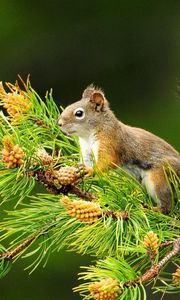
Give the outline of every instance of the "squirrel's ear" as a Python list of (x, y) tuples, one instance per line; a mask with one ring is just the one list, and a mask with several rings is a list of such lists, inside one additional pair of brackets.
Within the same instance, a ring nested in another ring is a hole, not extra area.
[(96, 111), (98, 112), (104, 109), (103, 108), (103, 107), (106, 101), (103, 93), (99, 91), (95, 91), (95, 93), (94, 91), (90, 97), (90, 103), (91, 101), (94, 105)]
[(88, 86), (84, 91), (82, 95), (82, 98), (90, 98), (92, 95), (95, 89), (93, 85), (94, 84), (92, 84)]

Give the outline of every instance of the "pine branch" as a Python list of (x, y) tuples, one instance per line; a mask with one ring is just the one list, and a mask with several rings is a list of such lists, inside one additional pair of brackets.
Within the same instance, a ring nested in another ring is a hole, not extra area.
[[(108, 258), (104, 261), (100, 261), (97, 263), (98, 267), (91, 266), (88, 268), (88, 272), (79, 273), (84, 276), (79, 279), (90, 279), (94, 283), (87, 283), (83, 284), (73, 290), (81, 293), (79, 294), (90, 293), (83, 299), (88, 299), (92, 298), (105, 300), (106, 299), (115, 299), (118, 295), (120, 299), (126, 297), (129, 299), (137, 299), (141, 293), (141, 288), (144, 295), (143, 285), (149, 282), (158, 278), (163, 268), (170, 262), (172, 258), (176, 257), (180, 252), (180, 235), (172, 242), (168, 245), (173, 244), (173, 249), (167, 253), (160, 259), (158, 263), (154, 264), (149, 268), (145, 271), (143, 275), (137, 278), (137, 273), (139, 273), (141, 263), (144, 264), (144, 260), (140, 262), (135, 266), (133, 268), (129, 265), (122, 258), (118, 260)], [(176, 285), (171, 287), (171, 291), (180, 292), (178, 287), (179, 283), (178, 277), (180, 272), (180, 268), (178, 268), (175, 274), (174, 272), (172, 277), (171, 282), (173, 279)], [(158, 246), (161, 250), (165, 244), (162, 243)], [(152, 239), (150, 243), (152, 242), (151, 246), (155, 247)], [(129, 277), (134, 279), (132, 280), (125, 280)], [(95, 281), (93, 280), (99, 279), (99, 281)], [(168, 243), (166, 242), (166, 247)], [(109, 284), (111, 281), (111, 285)]]
[[(60, 217), (54, 217), (46, 223), (41, 229), (37, 229), (34, 233), (29, 236), (24, 240), (23, 240), (14, 247), (1, 253), (0, 252), (0, 257), (3, 258), (13, 259), (17, 256), (22, 254), (33, 242), (43, 235), (47, 235), (49, 231), (56, 227), (59, 221), (60, 222), (61, 221)], [(125, 220), (126, 220), (128, 216), (127, 212), (121, 212), (103, 211), (99, 206), (99, 212), (98, 218), (106, 217), (106, 218), (110, 217), (115, 218), (121, 218)], [(71, 207), (74, 207), (72, 202), (68, 197), (64, 197), (63, 203), (65, 203)], [(93, 212), (95, 206), (96, 208), (96, 204), (90, 202), (89, 204), (92, 208)], [(94, 222), (94, 219), (93, 221), (81, 219), (81, 217), (77, 217), (82, 221), (89, 222)], [(84, 202), (84, 206), (88, 206), (88, 202)], [(82, 202), (81, 200), (81, 204), (82, 206)], [(69, 210), (68, 213), (70, 213), (71, 214)], [(65, 201), (66, 198), (66, 203)]]
[(0, 253), (0, 258), (3, 258), (12, 259), (18, 255), (19, 254), (23, 252), (23, 250), (25, 250), (28, 246), (32, 244), (32, 242), (36, 239), (36, 235), (35, 235), (28, 237), (26, 240), (19, 245), (14, 248), (11, 250), (6, 251), (2, 253)]
[[(29, 267), (32, 271), (49, 255), (52, 249), (58, 251), (63, 248), (69, 249), (83, 254), (88, 253), (97, 258), (97, 267), (89, 267), (83, 278), (94, 282), (90, 288), (89, 283), (80, 286), (76, 290), (89, 293), (84, 299), (94, 298), (99, 299), (139, 299), (145, 295), (145, 286), (151, 281), (164, 276), (162, 283), (167, 285), (164, 288), (156, 284), (157, 291), (174, 292), (178, 291), (179, 257), (179, 241), (180, 231), (179, 208), (180, 202), (175, 203), (170, 215), (166, 216), (155, 210), (152, 200), (145, 192), (140, 184), (126, 172), (120, 168), (102, 173), (94, 172), (92, 177), (92, 171), (79, 164), (79, 147), (76, 140), (65, 136), (56, 124), (60, 113), (52, 97), (52, 91), (47, 93), (44, 102), (32, 88), (28, 77), (25, 83), (21, 78), (21, 83), (12, 84), (8, 83), (9, 93), (7, 93), (1, 83), (0, 88), (0, 104), (8, 113), (0, 113), (1, 126), (0, 131), (0, 193), (3, 205), (6, 206), (6, 201), (11, 200), (15, 207), (12, 211), (6, 212), (6, 217), (0, 223), (1, 240), (11, 240), (10, 246), (7, 251), (0, 245), (0, 276), (6, 275), (10, 268), (11, 262), (20, 257), (32, 256), (32, 263)], [(170, 182), (174, 188), (178, 199), (180, 199), (180, 180), (171, 168), (169, 168)], [(163, 271), (172, 259), (177, 266), (177, 270), (173, 274)], [(47, 191), (40, 194), (32, 195), (33, 189), (39, 184), (43, 184)], [(168, 253), (170, 245), (174, 248)]]
[[(130, 285), (141, 284), (151, 280), (152, 279), (158, 276), (162, 268), (175, 256), (179, 253), (180, 253), (180, 236), (178, 237), (177, 237), (173, 243), (173, 249), (162, 258), (158, 263), (154, 265), (149, 269), (138, 279), (136, 279), (132, 282), (124, 283), (126, 284), (124, 285), (129, 287)], [(162, 249), (162, 244), (161, 247)]]

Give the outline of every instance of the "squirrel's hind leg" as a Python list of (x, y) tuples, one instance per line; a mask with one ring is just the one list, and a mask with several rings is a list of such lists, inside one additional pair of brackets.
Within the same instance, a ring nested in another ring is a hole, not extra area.
[(158, 205), (162, 213), (167, 214), (170, 212), (173, 201), (173, 194), (170, 189), (164, 173), (163, 167), (159, 167), (159, 168), (147, 170), (148, 171), (143, 171), (142, 182), (142, 184), (153, 199)]

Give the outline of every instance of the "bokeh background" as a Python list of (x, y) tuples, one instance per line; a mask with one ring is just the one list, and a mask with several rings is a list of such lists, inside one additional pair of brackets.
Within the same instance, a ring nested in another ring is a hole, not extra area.
[[(127, 0), (68, 1), (56, 0), (46, 1), (0, 0), (0, 80), (14, 83), (19, 73), (24, 79), (30, 72), (32, 85), (43, 98), (47, 89), (53, 88), (55, 101), (64, 106), (80, 98), (84, 88), (92, 82), (103, 88), (112, 108), (116, 114), (123, 122), (149, 130), (162, 137), (180, 150), (180, 94), (178, 95), (178, 81), (180, 77), (180, 0), (163, 1)], [(5, 279), (0, 282), (0, 300), (57, 300), (80, 299), (79, 295), (72, 294), (71, 288), (77, 284), (77, 275), (80, 265), (86, 265), (90, 263), (90, 257), (82, 257), (76, 254), (62, 252), (52, 255), (46, 268), (41, 267), (30, 276), (22, 269), (27, 265), (22, 260), (15, 263), (12, 270)], [(148, 297), (153, 300), (160, 299), (160, 295)], [(170, 296), (163, 299), (178, 299), (178, 296)]]

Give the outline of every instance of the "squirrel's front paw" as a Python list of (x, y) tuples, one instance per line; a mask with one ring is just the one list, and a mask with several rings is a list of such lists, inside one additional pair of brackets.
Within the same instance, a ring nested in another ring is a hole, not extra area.
[(152, 210), (156, 212), (159, 212), (165, 215), (168, 215), (170, 212), (171, 211), (167, 208), (163, 207), (153, 207), (153, 209)]

